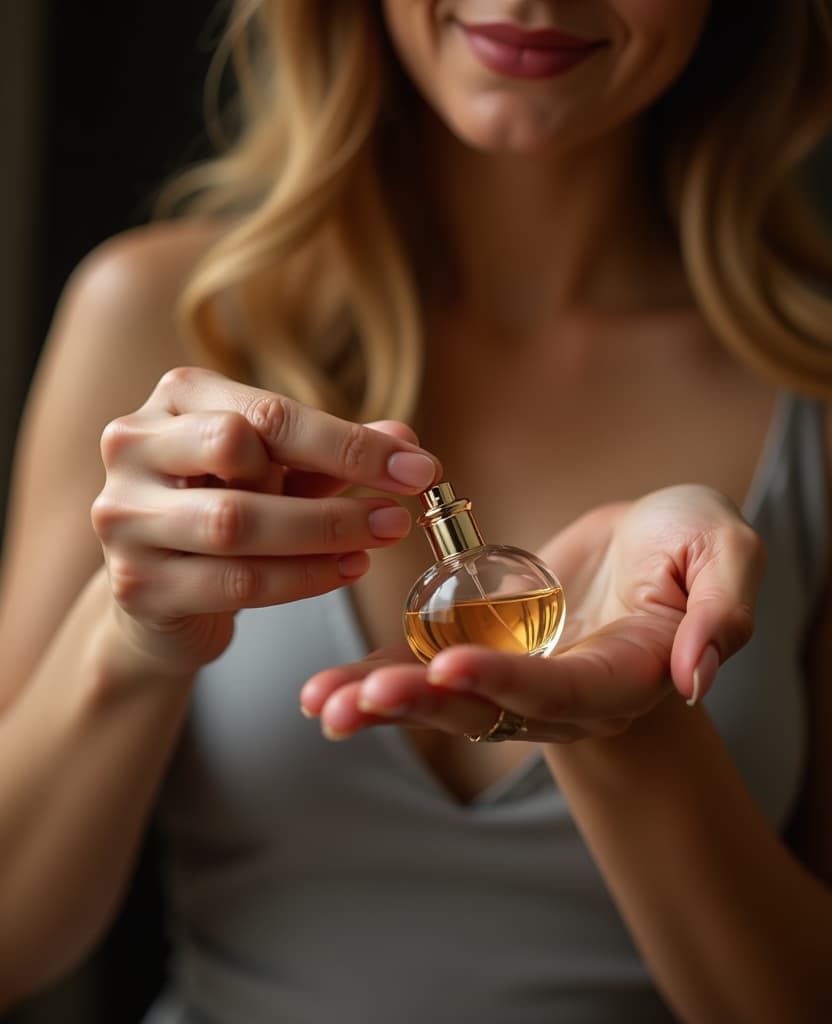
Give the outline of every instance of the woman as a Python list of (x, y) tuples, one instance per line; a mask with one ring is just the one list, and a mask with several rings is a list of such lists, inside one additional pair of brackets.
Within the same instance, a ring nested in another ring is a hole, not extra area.
[[(509, 0), (384, 0), (382, 5), (276, 0), (235, 6), (229, 37), (240, 73), (242, 128), (229, 153), (182, 181), (192, 217), (114, 240), (89, 259), (67, 291), (26, 417), (9, 538), (2, 625), (6, 657), (0, 799), (4, 869), (0, 958), (7, 1002), (62, 971), (85, 951), (111, 918), (157, 795), (166, 840), (175, 949), (171, 990), (154, 1020), (562, 1020), (820, 1021), (832, 1003), (824, 956), (832, 926), (827, 825), (829, 701), (814, 679), (825, 663), (825, 457), (821, 406), (792, 393), (828, 394), (831, 257), (792, 187), (797, 166), (829, 124), (832, 11), (827, 0), (758, 5), (747, 20), (720, 4), (622, 0), (567, 5)], [(427, 668), (402, 658), (400, 608), (427, 555), (400, 504), (444, 475), (473, 497), (488, 539), (541, 550), (567, 588), (568, 645), (555, 659), (534, 660), (466, 647), (443, 652)], [(696, 705), (726, 658), (747, 639), (760, 569), (758, 544), (731, 508), (739, 504), (770, 549), (754, 640), (724, 667), (705, 707), (686, 708), (663, 679)], [(505, 711), (540, 745), (481, 743)]]

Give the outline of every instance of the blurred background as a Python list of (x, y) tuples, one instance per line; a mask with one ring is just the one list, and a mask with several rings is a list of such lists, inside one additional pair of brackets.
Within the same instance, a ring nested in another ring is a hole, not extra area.
[[(14, 437), (25, 394), (60, 291), (73, 268), (86, 253), (106, 237), (147, 220), (157, 187), (179, 168), (208, 151), (202, 124), (202, 84), (227, 2), (212, 0), (153, 0), (125, 4), (104, 0), (0, 0), (0, 120), (5, 134), (0, 149), (0, 510), (4, 510)], [(129, 1024), (139, 1018), (161, 981), (164, 962), (152, 836), (123, 914), (90, 962), (51, 992), (1, 1019), (3, 1024)]]
[[(0, 0), (0, 108), (5, 135), (0, 165), (0, 514), (4, 507), (14, 438), (21, 407), (57, 298), (71, 270), (87, 252), (106, 237), (147, 220), (156, 189), (170, 174), (209, 150), (202, 126), (202, 85), (226, 3), (213, 0), (146, 0), (139, 4), (121, 4), (106, 0)], [(115, 927), (86, 965), (55, 989), (2, 1019), (2, 1024), (128, 1024), (139, 1019), (163, 978), (165, 949), (161, 936), (157, 877), (151, 836), (126, 906)], [(808, 179), (820, 213), (832, 226), (832, 143), (815, 159)]]

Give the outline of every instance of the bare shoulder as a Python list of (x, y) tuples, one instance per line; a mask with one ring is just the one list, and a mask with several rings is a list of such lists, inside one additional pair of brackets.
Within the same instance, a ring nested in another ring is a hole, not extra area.
[(107, 332), (111, 344), (119, 346), (121, 357), (129, 356), (130, 341), (141, 335), (141, 350), (137, 355), (142, 361), (166, 363), (178, 353), (184, 354), (185, 346), (176, 324), (176, 308), (181, 291), (197, 263), (222, 233), (223, 227), (213, 222), (180, 221), (151, 225), (120, 234), (102, 243), (81, 262), (68, 281), (53, 330), (53, 336), (62, 339), (68, 329), (93, 327), (93, 341)]
[(124, 298), (135, 290), (144, 291), (148, 289), (173, 296), (201, 257), (224, 232), (226, 226), (218, 221), (187, 219), (148, 224), (119, 234), (101, 243), (79, 265), (72, 279), (92, 281), (112, 289)]

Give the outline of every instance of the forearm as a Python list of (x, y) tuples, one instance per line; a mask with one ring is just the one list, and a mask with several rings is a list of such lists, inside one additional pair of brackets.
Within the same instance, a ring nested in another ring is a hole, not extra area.
[(187, 705), (191, 681), (187, 678), (158, 678), (158, 669), (127, 647), (110, 624), (108, 592), (100, 575), (85, 590), (26, 688), (0, 721), (0, 1007), (65, 970), (90, 947), (114, 914)]
[(739, 1024), (778, 1024), (785, 1020), (801, 1024), (832, 1018), (832, 984), (827, 953), (832, 946), (832, 893), (798, 863), (761, 815), (704, 711), (688, 708), (674, 696), (615, 739), (546, 747), (546, 758), (616, 902), (657, 983), (682, 1021), (691, 1022), (735, 1021)]

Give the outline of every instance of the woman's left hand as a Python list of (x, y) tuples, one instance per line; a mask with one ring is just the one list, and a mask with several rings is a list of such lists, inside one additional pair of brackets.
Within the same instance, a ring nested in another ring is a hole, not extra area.
[(722, 662), (746, 643), (752, 633), (754, 605), (765, 562), (763, 543), (726, 498), (707, 487), (684, 485), (657, 491), (637, 501), (606, 506), (588, 512), (552, 539), (539, 555), (561, 579), (567, 601), (565, 634), (555, 655), (538, 659), (465, 645), (446, 649), (427, 666), (416, 661), (405, 643), (379, 651), (354, 664), (330, 669), (313, 676), (303, 687), (300, 704), (305, 713), (320, 717), (324, 733), (331, 738), (344, 738), (365, 727), (389, 722), (437, 729), (453, 735), (486, 735), (503, 711), (512, 713), (508, 720), (522, 726), (515, 738), (543, 742), (568, 742), (587, 736), (606, 736), (620, 733), (636, 718), (650, 711), (673, 687), (692, 704), (708, 691)]

